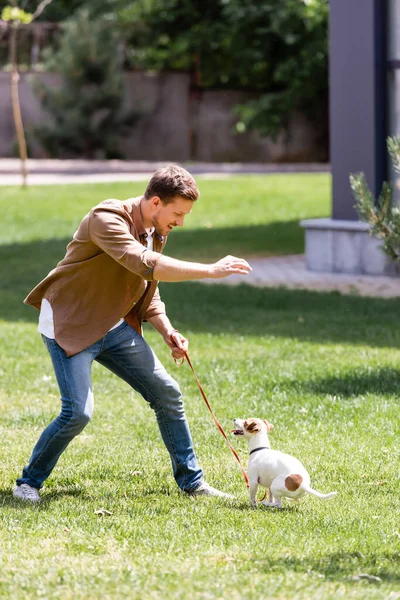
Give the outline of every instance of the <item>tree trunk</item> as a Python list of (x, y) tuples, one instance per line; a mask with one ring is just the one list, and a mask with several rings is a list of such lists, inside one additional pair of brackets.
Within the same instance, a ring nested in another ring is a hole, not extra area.
[(21, 159), (21, 166), (22, 186), (26, 188), (27, 182), (27, 148), (23, 124), (20, 105), (18, 85), (19, 83), (19, 77), (17, 59), (17, 39), (18, 23), (11, 23), (10, 40), (10, 51), (11, 73), (11, 79), (10, 81), (13, 116), (17, 139), (20, 159)]

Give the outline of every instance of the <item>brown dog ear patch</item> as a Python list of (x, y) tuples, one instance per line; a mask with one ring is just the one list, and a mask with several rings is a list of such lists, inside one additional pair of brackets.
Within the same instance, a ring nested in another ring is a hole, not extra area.
[(243, 424), (245, 429), (250, 433), (256, 433), (260, 432), (262, 428), (259, 422), (255, 419), (248, 419)]
[(298, 474), (292, 474), (294, 475), (289, 475), (285, 480), (285, 485), (288, 490), (292, 492), (296, 491), (300, 486), (303, 480), (302, 476)]
[(268, 433), (274, 429), (274, 425), (270, 423), (265, 419), (264, 418), (264, 422), (267, 428), (267, 431)]

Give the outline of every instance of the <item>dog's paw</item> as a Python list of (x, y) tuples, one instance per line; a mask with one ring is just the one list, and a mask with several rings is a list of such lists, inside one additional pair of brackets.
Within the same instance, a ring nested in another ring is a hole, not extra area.
[(276, 502), (270, 502), (265, 500), (261, 502), (264, 506), (271, 508), (281, 508), (281, 505)]
[(250, 500), (250, 501), (252, 508), (257, 508), (257, 501), (255, 500)]

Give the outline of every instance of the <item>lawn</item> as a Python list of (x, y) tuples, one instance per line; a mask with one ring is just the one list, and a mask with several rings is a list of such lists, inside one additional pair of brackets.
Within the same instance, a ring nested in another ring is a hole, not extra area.
[[(234, 417), (258, 416), (269, 420), (276, 426), (269, 439), (274, 447), (296, 455), (308, 467), (314, 487), (322, 492), (339, 491), (339, 495), (328, 503), (308, 496), (299, 505), (286, 504), (284, 510), (251, 509), (241, 474), (204, 404), (188, 366), (175, 367), (164, 344), (149, 327), (144, 334), (181, 385), (198, 457), (209, 482), (235, 495), (235, 500), (190, 499), (179, 494), (152, 413), (143, 400), (97, 364), (93, 374), (96, 407), (93, 420), (65, 453), (45, 487), (41, 506), (25, 508), (12, 499), (10, 491), (42, 428), (54, 417), (59, 405), (58, 392), (48, 356), (36, 330), (37, 311), (21, 304), (24, 295), (59, 259), (81, 216), (103, 197), (139, 195), (142, 185), (111, 185), (30, 188), (25, 194), (16, 188), (0, 188), (2, 216), (0, 227), (0, 345), (1, 349), (0, 430), (0, 598), (115, 599), (119, 598), (273, 600), (400, 599), (399, 444), (400, 338), (398, 301), (297, 291), (184, 283), (160, 285), (172, 322), (191, 340), (190, 356), (221, 424), (229, 431)], [(165, 250), (175, 256), (214, 258), (229, 252), (248, 256), (302, 251), (303, 235), (298, 226), (298, 219), (329, 215), (329, 177), (292, 175), (201, 181), (202, 197), (183, 230), (174, 233)], [(248, 456), (244, 439), (231, 439), (245, 464)], [(95, 514), (100, 508), (111, 512), (107, 515)]]

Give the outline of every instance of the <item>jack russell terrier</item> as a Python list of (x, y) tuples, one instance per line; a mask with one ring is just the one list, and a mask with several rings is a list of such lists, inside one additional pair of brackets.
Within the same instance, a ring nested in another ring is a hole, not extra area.
[(250, 487), (250, 501), (253, 507), (257, 506), (256, 496), (259, 485), (269, 489), (269, 500), (261, 501), (264, 506), (282, 508), (282, 497), (286, 497), (295, 501), (308, 493), (324, 500), (332, 499), (338, 492), (323, 494), (310, 488), (310, 476), (299, 460), (292, 456), (275, 450), (270, 449), (268, 434), (274, 427), (268, 421), (254, 418), (244, 419), (233, 419), (236, 429), (232, 431), (236, 435), (243, 435), (249, 441), (250, 455), (248, 467), (248, 475)]

